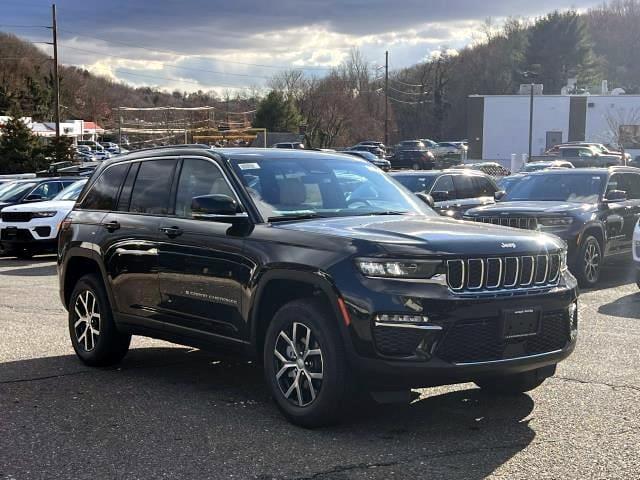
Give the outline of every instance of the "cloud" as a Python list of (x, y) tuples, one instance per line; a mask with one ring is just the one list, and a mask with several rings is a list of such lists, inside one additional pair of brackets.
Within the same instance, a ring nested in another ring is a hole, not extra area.
[[(572, 7), (584, 8), (597, 4), (599, 0), (495, 0), (484, 2), (476, 0), (410, 0), (391, 2), (387, 0), (232, 0), (165, 0), (154, 2), (138, 0), (58, 0), (59, 24), (63, 62), (83, 66), (94, 72), (136, 84), (153, 84), (169, 89), (177, 85), (187, 90), (236, 87), (245, 88), (265, 84), (268, 77), (284, 66), (304, 68), (308, 74), (321, 75), (347, 57), (351, 48), (358, 47), (372, 63), (382, 63), (385, 50), (389, 50), (393, 68), (400, 68), (429, 58), (436, 52), (459, 49), (472, 41), (482, 22), (487, 18), (502, 19), (512, 16), (540, 15), (552, 10)], [(2, 0), (14, 3), (3, 22), (20, 24), (47, 23), (49, 11), (46, 6), (12, 0)]]

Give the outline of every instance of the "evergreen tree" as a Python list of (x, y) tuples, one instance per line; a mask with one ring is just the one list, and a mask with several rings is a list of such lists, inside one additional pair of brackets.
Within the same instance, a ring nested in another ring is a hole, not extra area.
[(593, 51), (587, 24), (582, 16), (574, 11), (562, 12), (556, 11), (537, 20), (531, 29), (527, 54), (527, 64), (540, 66), (538, 83), (543, 83), (547, 94), (559, 94), (569, 78), (576, 77), (582, 85), (590, 85), (598, 79), (597, 63)]
[(261, 128), (265, 128), (269, 131), (274, 132), (297, 132), (301, 121), (301, 116), (295, 104), (292, 99), (286, 99), (282, 93), (277, 91), (273, 90), (262, 100), (258, 106), (253, 124), (254, 127)]
[(21, 119), (21, 114), (19, 110), (14, 108), (11, 112), (11, 116), (7, 122), (0, 128), (0, 173), (6, 174), (17, 173), (34, 172), (42, 164), (36, 160), (35, 154), (37, 147), (37, 142), (35, 137), (29, 128)]

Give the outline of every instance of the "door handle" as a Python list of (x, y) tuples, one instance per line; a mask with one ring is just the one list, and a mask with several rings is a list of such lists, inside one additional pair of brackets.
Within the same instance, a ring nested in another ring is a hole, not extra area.
[(157, 248), (153, 248), (146, 250), (140, 250), (121, 248), (116, 248), (116, 254), (121, 255), (145, 256), (157, 256), (158, 252)]
[(179, 228), (174, 226), (175, 227), (161, 227), (160, 230), (161, 232), (165, 233), (168, 237), (173, 238), (179, 236), (183, 233), (183, 230)]
[(117, 230), (121, 227), (120, 223), (117, 221), (116, 220), (106, 223), (103, 224), (103, 225), (109, 232), (113, 232)]

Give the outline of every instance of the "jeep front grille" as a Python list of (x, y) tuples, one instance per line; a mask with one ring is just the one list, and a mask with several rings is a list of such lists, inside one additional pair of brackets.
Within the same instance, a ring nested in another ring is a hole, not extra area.
[(459, 293), (490, 292), (500, 290), (526, 289), (553, 286), (557, 284), (560, 276), (561, 258), (559, 252), (550, 254), (544, 254), (498, 257), (483, 257), (459, 259), (451, 259), (447, 261), (447, 283), (452, 292)]
[(498, 216), (480, 216), (476, 217), (466, 217), (465, 219), (481, 223), (485, 223), (523, 229), (536, 230), (538, 225), (537, 218), (535, 217), (520, 217)]

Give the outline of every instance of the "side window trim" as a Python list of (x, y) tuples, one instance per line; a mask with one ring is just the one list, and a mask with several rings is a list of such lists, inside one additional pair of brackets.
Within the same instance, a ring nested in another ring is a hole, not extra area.
[[(175, 181), (176, 171), (181, 158), (178, 156), (159, 156), (157, 157), (151, 157), (132, 160), (128, 163), (138, 162), (140, 164), (136, 173), (136, 176), (134, 180), (129, 198), (127, 212), (124, 212), (134, 215), (141, 215), (157, 217), (167, 217), (171, 216), (170, 213), (171, 197), (169, 197), (169, 205), (167, 209), (167, 213), (131, 212), (131, 203), (133, 200), (133, 196), (138, 178), (142, 169), (142, 165), (146, 162), (157, 161), (166, 161), (170, 160), (175, 162), (173, 168), (171, 175), (172, 175), (172, 186)], [(123, 183), (126, 181), (126, 175)]]

